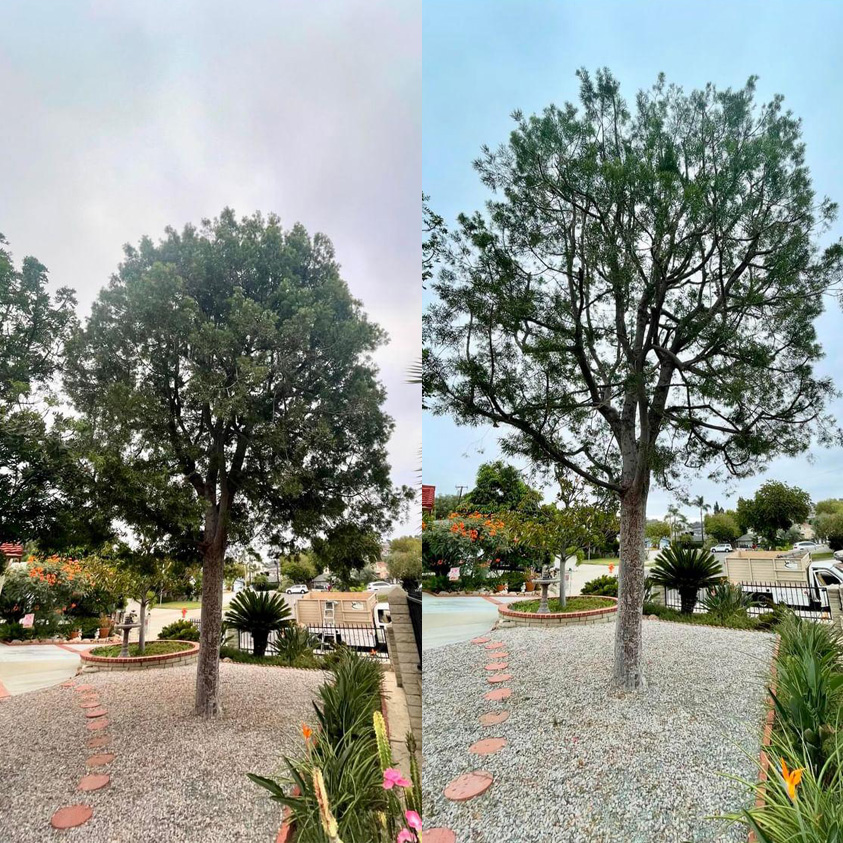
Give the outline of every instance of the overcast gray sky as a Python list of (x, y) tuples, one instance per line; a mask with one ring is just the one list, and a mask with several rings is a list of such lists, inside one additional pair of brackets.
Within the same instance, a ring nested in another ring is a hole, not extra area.
[[(388, 393), (388, 410), (397, 422), (390, 449), (395, 483), (414, 484), (421, 438), (420, 389), (404, 384), (407, 369), (420, 352), (421, 0), (336, 0), (232, 3), (215, 0), (94, 0), (75, 2), (4, 0), (0, 30), (0, 101), (4, 105), (0, 138), (0, 224), (17, 261), (32, 254), (48, 267), (53, 286), (75, 287), (83, 316), (120, 261), (122, 244), (219, 213), (226, 204), (242, 216), (257, 210), (278, 213), (286, 228), (299, 220), (312, 233), (322, 231), (333, 240), (345, 279), (372, 319), (387, 330), (392, 341), (377, 357)], [(396, 535), (413, 526), (395, 525)]]

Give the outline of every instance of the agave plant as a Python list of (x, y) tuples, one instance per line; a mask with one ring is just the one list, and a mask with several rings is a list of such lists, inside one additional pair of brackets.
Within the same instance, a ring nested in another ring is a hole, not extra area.
[(755, 605), (750, 595), (739, 586), (726, 582), (716, 584), (708, 593), (702, 604), (707, 613), (715, 617), (720, 622), (725, 624), (731, 618), (737, 615), (746, 615), (748, 609)]
[(291, 618), (290, 610), (283, 598), (276, 593), (243, 590), (233, 599), (225, 616), (225, 622), (229, 628), (251, 633), (254, 644), (254, 655), (260, 657), (265, 655), (270, 632), (282, 630), (290, 624)]
[(650, 579), (654, 584), (678, 590), (681, 604), (681, 614), (692, 614), (699, 590), (716, 585), (722, 576), (720, 562), (707, 550), (671, 546), (660, 553), (650, 573)]

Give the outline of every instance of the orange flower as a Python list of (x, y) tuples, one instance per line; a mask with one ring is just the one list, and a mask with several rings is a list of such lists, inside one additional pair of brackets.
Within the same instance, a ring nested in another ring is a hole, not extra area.
[(307, 724), (303, 723), (301, 725), (301, 731), (303, 736), (306, 741), (309, 741), (312, 735), (312, 730)]
[(800, 768), (789, 771), (785, 760), (781, 757), (782, 776), (787, 787), (788, 794), (793, 801), (796, 797), (796, 788), (799, 784), (801, 780), (802, 774), (804, 768)]

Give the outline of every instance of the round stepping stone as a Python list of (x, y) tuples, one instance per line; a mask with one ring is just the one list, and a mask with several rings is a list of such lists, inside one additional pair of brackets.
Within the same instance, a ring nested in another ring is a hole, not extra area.
[(471, 643), (476, 644), (482, 644), (491, 640), (487, 637), (477, 637), (472, 639), (471, 638)]
[(58, 810), (52, 815), (51, 822), (52, 827), (56, 829), (65, 829), (80, 826), (89, 820), (93, 814), (93, 809), (89, 806), (81, 804), (62, 808)]
[(493, 778), (491, 774), (485, 771), (474, 771), (460, 776), (450, 782), (444, 790), (444, 796), (451, 801), (462, 802), (478, 797), (487, 791), (493, 783)]
[(98, 699), (93, 699), (95, 700), (91, 700), (83, 702), (80, 707), (83, 709), (88, 709), (100, 707), (101, 703)]
[(424, 831), (424, 838), (427, 843), (456, 843), (456, 835), (451, 829), (444, 827), (438, 827)]
[(91, 756), (87, 759), (86, 764), (93, 767), (104, 766), (110, 763), (116, 756), (112, 753), (103, 753), (97, 754)]
[(68, 681), (61, 683), (61, 687), (70, 688), (74, 686), (74, 684), (72, 680), (68, 680)]
[(484, 694), (484, 699), (492, 701), (500, 701), (509, 698), (512, 692), (510, 688), (498, 688)]
[(509, 658), (509, 653), (500, 651), (501, 650), (497, 650), (489, 654), (489, 657), (498, 660), (503, 660)]
[(108, 719), (105, 717), (101, 717), (91, 721), (87, 723), (87, 728), (92, 731), (102, 730), (108, 727), (109, 723)]
[(82, 684), (74, 687), (74, 690), (78, 692), (91, 691), (95, 690), (94, 686), (87, 684)]
[(497, 753), (507, 745), (506, 739), (502, 738), (487, 738), (476, 742), (469, 748), (470, 752), (477, 755), (484, 756)]
[(95, 708), (85, 712), (86, 718), (98, 718), (107, 715), (106, 709), (102, 708)]
[[(485, 649), (489, 650), (502, 648), (506, 646), (504, 642), (495, 642), (486, 644)], [(485, 639), (488, 640), (490, 639)]]
[(110, 781), (110, 776), (107, 774), (90, 774), (83, 777), (80, 781), (78, 789), (84, 791), (92, 791), (101, 789), (107, 786)]
[(503, 711), (486, 713), (479, 716), (480, 725), (489, 726), (497, 725), (506, 721), (509, 716), (509, 712), (505, 710)]
[(86, 743), (87, 748), (101, 748), (109, 745), (111, 740), (110, 735), (104, 735), (100, 736), (91, 737)]
[(490, 671), (496, 671), (505, 669), (508, 667), (508, 663), (503, 661), (496, 662), (490, 662), (485, 665), (485, 670)]
[(500, 673), (488, 677), (487, 680), (489, 683), (494, 684), (502, 683), (508, 681), (513, 678), (511, 674), (506, 674)]

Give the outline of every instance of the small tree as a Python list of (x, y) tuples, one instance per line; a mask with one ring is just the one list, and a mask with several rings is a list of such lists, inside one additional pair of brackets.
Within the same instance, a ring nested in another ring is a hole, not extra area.
[(309, 584), (317, 575), (317, 570), (310, 554), (301, 553), (295, 555), (282, 558), (280, 565), (280, 570), (281, 574), (296, 583), (300, 583)]
[(661, 538), (669, 538), (671, 534), (671, 527), (666, 521), (653, 520), (646, 522), (645, 529), (645, 536), (656, 544)]
[(696, 604), (699, 590), (712, 586), (719, 582), (722, 573), (720, 564), (710, 552), (700, 549), (676, 547), (673, 546), (661, 552), (650, 572), (650, 579), (654, 584), (677, 589), (679, 594), (682, 614), (692, 614)]
[(734, 512), (721, 512), (706, 516), (705, 521), (706, 532), (718, 542), (734, 542), (740, 537), (741, 531)]
[(355, 574), (363, 571), (367, 564), (376, 562), (381, 556), (381, 544), (379, 536), (373, 531), (354, 524), (343, 524), (331, 530), (323, 537), (315, 537), (312, 542), (313, 556), (318, 565), (328, 569), (333, 577), (338, 580), (343, 588), (348, 588), (351, 584)]
[(651, 481), (669, 485), (714, 463), (733, 476), (748, 476), (772, 456), (803, 453), (815, 432), (823, 442), (841, 441), (826, 404), (834, 392), (831, 381), (812, 372), (821, 352), (813, 324), (843, 264), (843, 243), (820, 250), (819, 240), (837, 214), (833, 202), (815, 200), (798, 120), (783, 108), (781, 96), (760, 107), (755, 103), (755, 78), (739, 89), (719, 90), (713, 85), (688, 93), (660, 77), (652, 90), (639, 92), (631, 110), (610, 71), (580, 72), (580, 105), (549, 106), (539, 115), (514, 114), (515, 126), (507, 144), (495, 151), (485, 147), (476, 166), (484, 186), (497, 193), (484, 213), (460, 215), (459, 228), (440, 253), (441, 272), (431, 287), (437, 297), (424, 316), (426, 401), (434, 412), (452, 414), (460, 423), (504, 428), (503, 452), (574, 473), (620, 500), (621, 569), (614, 677), (617, 688), (631, 690), (641, 685), (641, 611), (644, 586), (643, 533)]

